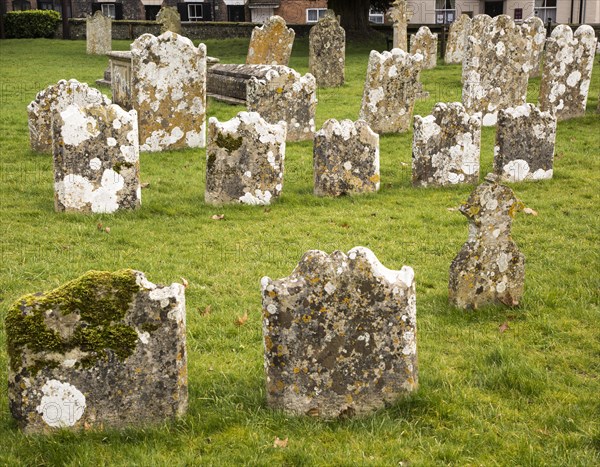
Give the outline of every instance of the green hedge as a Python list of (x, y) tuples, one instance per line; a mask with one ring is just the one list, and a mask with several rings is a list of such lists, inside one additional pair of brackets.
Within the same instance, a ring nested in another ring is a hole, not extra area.
[(28, 10), (24, 11), (14, 11), (8, 12), (5, 16), (5, 22), (6, 36), (10, 38), (34, 38), (41, 37), (50, 38), (54, 36), (57, 26), (61, 21), (61, 15), (57, 11), (49, 10)]

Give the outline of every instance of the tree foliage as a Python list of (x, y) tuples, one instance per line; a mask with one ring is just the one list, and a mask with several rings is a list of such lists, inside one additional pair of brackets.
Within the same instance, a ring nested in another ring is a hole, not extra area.
[(348, 31), (363, 32), (367, 32), (370, 26), (368, 19), (369, 9), (372, 8), (377, 11), (385, 12), (389, 7), (392, 2), (391, 0), (328, 0), (328, 8), (333, 9), (337, 15), (341, 16), (341, 25)]

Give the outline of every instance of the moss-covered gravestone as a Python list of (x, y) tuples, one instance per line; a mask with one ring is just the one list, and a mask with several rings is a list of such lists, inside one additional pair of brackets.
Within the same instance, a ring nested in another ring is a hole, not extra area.
[(294, 41), (295, 33), (292, 28), (288, 28), (284, 19), (280, 16), (274, 15), (265, 20), (264, 24), (259, 27), (255, 27), (252, 32), (246, 60), (246, 64), (288, 65)]
[(176, 283), (166, 286), (151, 284), (140, 271), (122, 270), (113, 273), (92, 271), (49, 292), (27, 295), (18, 300), (8, 311), (5, 322), (9, 356), (8, 381), (10, 411), (20, 427), (27, 433), (50, 431), (59, 428), (80, 429), (111, 427), (115, 428), (161, 422), (183, 414), (187, 407), (187, 371), (184, 286)]
[(345, 75), (345, 30), (340, 26), (336, 17), (332, 10), (328, 10), (327, 15), (311, 28), (309, 36), (309, 71), (314, 76), (319, 87), (337, 87), (344, 85)]

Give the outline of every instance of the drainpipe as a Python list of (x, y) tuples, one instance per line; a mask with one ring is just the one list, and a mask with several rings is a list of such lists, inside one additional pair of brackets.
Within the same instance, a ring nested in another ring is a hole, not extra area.
[(61, 0), (61, 6), (62, 26), (63, 38), (64, 40), (72, 38), (70, 36), (70, 31), (68, 14), (68, 0)]
[(571, 0), (570, 11), (570, 18), (569, 22), (572, 24), (574, 21), (573, 22), (574, 10), (574, 1), (576, 0)]
[(580, 25), (584, 23), (584, 0), (580, 0), (579, 13), (579, 23)]

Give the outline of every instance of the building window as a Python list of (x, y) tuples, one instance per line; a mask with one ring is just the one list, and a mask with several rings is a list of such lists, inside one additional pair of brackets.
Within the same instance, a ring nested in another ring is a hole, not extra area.
[(522, 20), (523, 18), (523, 9), (521, 8), (516, 8), (514, 11), (514, 20)]
[(31, 4), (29, 1), (21, 0), (16, 0), (12, 2), (13, 11), (19, 11), (30, 10), (31, 8)]
[(557, 4), (557, 0), (535, 0), (535, 9), (534, 14), (545, 22), (549, 19), (553, 22), (556, 22)]
[(369, 11), (369, 22), (377, 24), (383, 24), (384, 22), (384, 12), (371, 9)]
[(318, 22), (318, 20), (324, 17), (326, 13), (327, 9), (315, 8), (308, 8), (310, 9), (306, 9), (306, 22), (309, 23), (314, 23)]
[(111, 18), (114, 19), (116, 18), (116, 11), (115, 4), (106, 3), (102, 3), (104, 4), (101, 4), (101, 10), (103, 15)]
[(203, 5), (201, 4), (187, 4), (188, 14), (188, 20), (191, 21), (202, 21), (204, 17), (203, 12)]
[(436, 0), (436, 7), (435, 12), (436, 24), (449, 24), (454, 22), (456, 14), (455, 5), (455, 0)]

